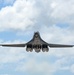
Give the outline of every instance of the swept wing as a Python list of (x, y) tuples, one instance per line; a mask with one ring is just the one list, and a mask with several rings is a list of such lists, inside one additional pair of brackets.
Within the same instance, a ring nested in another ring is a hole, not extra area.
[(52, 48), (56, 48), (63, 47), (61, 48), (66, 47), (74, 47), (74, 45), (69, 45), (57, 44), (49, 44), (47, 45)]
[(11, 47), (25, 47), (26, 44), (0, 44), (0, 46)]

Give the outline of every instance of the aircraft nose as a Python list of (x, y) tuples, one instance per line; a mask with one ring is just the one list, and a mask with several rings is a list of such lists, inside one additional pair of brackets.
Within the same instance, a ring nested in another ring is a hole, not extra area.
[(40, 34), (37, 32), (35, 32), (35, 36), (38, 36)]

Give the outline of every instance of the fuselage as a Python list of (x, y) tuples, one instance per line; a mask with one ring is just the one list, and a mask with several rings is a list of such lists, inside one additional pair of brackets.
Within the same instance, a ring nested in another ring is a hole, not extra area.
[(36, 52), (40, 52), (42, 50), (44, 53), (45, 51), (48, 52), (48, 50), (49, 50), (46, 42), (41, 39), (39, 32), (35, 32), (33, 37), (32, 40), (27, 43), (26, 51), (31, 51), (31, 53), (34, 49), (35, 51)]

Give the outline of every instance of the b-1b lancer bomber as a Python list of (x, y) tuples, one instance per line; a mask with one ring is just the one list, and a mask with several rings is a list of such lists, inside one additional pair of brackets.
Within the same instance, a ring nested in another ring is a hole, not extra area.
[(74, 45), (69, 45), (55, 44), (51, 44), (44, 41), (40, 36), (39, 32), (35, 32), (32, 39), (28, 42), (24, 44), (0, 44), (0, 46), (9, 47), (26, 47), (26, 51), (29, 52), (30, 51), (31, 53), (34, 49), (36, 53), (37, 51), (37, 53), (41, 51), (42, 50), (44, 52), (48, 52), (49, 51), (49, 47), (52, 48), (61, 48), (70, 47), (74, 47)]

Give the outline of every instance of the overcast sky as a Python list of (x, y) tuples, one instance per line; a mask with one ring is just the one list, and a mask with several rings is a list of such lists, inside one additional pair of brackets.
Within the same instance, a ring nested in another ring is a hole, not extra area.
[[(29, 41), (33, 36), (34, 32), (39, 31), (41, 35), (41, 36), (46, 42), (51, 43), (70, 44), (74, 44), (74, 0), (0, 0), (0, 43), (25, 43)], [(47, 53), (45, 52), (44, 54), (43, 52), (37, 53), (34, 50), (31, 54), (29, 51), (29, 53), (25, 51), (25, 48), (6, 48), (0, 47), (0, 75), (74, 75), (74, 48), (61, 48), (63, 49), (58, 48), (54, 49), (55, 48), (50, 48), (49, 52)]]

